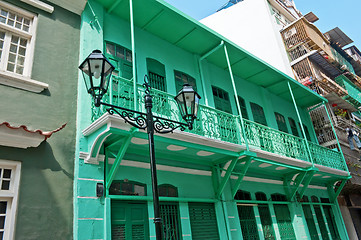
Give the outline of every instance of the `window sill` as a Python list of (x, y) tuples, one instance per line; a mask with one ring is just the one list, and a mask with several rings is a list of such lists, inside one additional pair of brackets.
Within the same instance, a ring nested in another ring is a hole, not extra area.
[(0, 84), (1, 84), (21, 89), (26, 90), (32, 92), (39, 93), (48, 88), (49, 86), (48, 84), (34, 80), (31, 79), (27, 77), (8, 72), (0, 71)]

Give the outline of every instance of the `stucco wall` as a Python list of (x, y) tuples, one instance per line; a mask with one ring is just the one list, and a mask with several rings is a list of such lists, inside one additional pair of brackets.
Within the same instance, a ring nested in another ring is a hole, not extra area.
[(72, 221), (73, 211), (72, 207), (73, 191), (73, 171), (75, 143), (76, 110), (77, 104), (76, 100), (77, 72), (79, 49), (79, 33), (80, 17), (61, 8), (56, 6), (52, 15), (16, 0), (12, 0), (11, 3), (38, 14), (38, 22), (32, 71), (32, 79), (49, 84), (49, 89), (39, 94), (6, 86), (0, 84), (0, 122), (5, 121), (9, 122), (13, 125), (25, 125), (31, 130), (40, 129), (46, 131), (53, 130), (67, 122), (66, 127), (36, 148), (22, 149), (7, 147), (0, 147), (0, 159), (17, 160), (22, 162), (22, 167), (19, 194), (19, 200), (15, 238), (20, 239), (72, 239)]

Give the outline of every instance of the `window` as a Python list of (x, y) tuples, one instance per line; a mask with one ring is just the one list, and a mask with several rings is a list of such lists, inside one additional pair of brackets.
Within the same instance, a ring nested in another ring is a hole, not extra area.
[(263, 125), (267, 126), (267, 123), (265, 115), (262, 107), (259, 105), (255, 103), (252, 102), (250, 103), (253, 116), (255, 122), (256, 122)]
[(279, 130), (283, 132), (288, 133), (288, 131), (285, 118), (284, 117), (284, 116), (279, 113), (275, 112), (275, 117), (277, 122), (278, 128)]
[(231, 106), (228, 93), (222, 89), (214, 86), (212, 86), (212, 90), (214, 99), (215, 108), (222, 111), (229, 113), (232, 113)]
[(299, 137), (299, 135), (296, 124), (295, 120), (291, 118), (288, 118), (291, 129), (293, 135)]
[[(161, 202), (160, 205), (160, 214), (163, 221), (163, 233), (164, 239), (171, 240), (176, 240), (181, 239), (181, 224), (179, 210), (178, 203), (174, 202)], [(178, 197), (178, 193), (177, 188), (171, 185), (167, 184), (164, 184), (159, 186), (158, 191), (159, 189), (159, 196), (164, 197)]]
[(113, 75), (116, 76), (122, 77), (127, 79), (131, 79), (133, 77), (132, 66), (132, 51), (124, 47), (114, 43), (106, 41), (105, 44), (105, 55), (114, 66), (115, 70), (113, 71)]
[[(276, 239), (273, 227), (273, 224), (269, 208), (268, 204), (258, 204), (258, 208), (264, 236), (265, 240), (272, 240)], [(256, 195), (256, 199), (259, 201), (267, 201), (267, 198), (265, 193), (261, 192), (257, 192)]]
[(0, 239), (13, 239), (17, 203), (19, 185), (20, 173), (21, 164), (19, 162), (11, 161), (0, 160), (0, 195), (5, 197), (0, 197)]
[[(241, 227), (243, 239), (248, 240), (255, 240), (259, 239), (258, 231), (257, 226), (256, 220), (253, 207), (252, 205), (242, 204), (237, 204), (237, 208)], [(236, 194), (235, 199), (240, 200), (251, 200), (251, 194), (248, 192), (240, 190), (238, 190)]]
[(109, 192), (109, 194), (114, 195), (129, 195), (142, 196), (146, 196), (146, 189), (145, 184), (138, 183), (136, 182), (131, 182), (127, 181), (123, 180), (125, 181), (113, 181), (113, 182), (110, 187)]
[(192, 87), (196, 92), (197, 90), (197, 88), (195, 79), (187, 74), (186, 74), (182, 72), (174, 70), (176, 90), (177, 93), (182, 89), (184, 84), (187, 83), (192, 86)]
[[(288, 204), (274, 204), (274, 209), (277, 222), (279, 229), (283, 229), (280, 232), (281, 239), (296, 239), (295, 233), (293, 227), (289, 209), (287, 205)], [(273, 194), (271, 195), (272, 201), (282, 202), (283, 201), (287, 201), (287, 199), (285, 195), (279, 194)]]
[(151, 87), (165, 92), (167, 91), (165, 73), (165, 66), (161, 63), (154, 59), (148, 58), (146, 60), (147, 64), (148, 74), (150, 85)]
[(171, 185), (167, 184), (163, 184), (158, 187), (159, 195), (159, 196), (166, 197), (178, 197), (178, 193), (177, 188)]
[(0, 70), (14, 74), (30, 77), (32, 57), (34, 48), (34, 43), (33, 36), (35, 32), (36, 21), (37, 19), (35, 15), (6, 3), (0, 1)]
[(242, 116), (243, 118), (248, 119), (249, 119), (247, 110), (245, 101), (242, 97), (238, 96), (238, 100), (240, 105)]

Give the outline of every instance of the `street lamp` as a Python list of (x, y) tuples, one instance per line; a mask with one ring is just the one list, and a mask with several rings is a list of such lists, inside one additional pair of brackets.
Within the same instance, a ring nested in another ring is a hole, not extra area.
[(147, 75), (144, 76), (145, 97), (144, 95), (146, 113), (141, 112), (106, 103), (101, 101), (102, 98), (107, 91), (111, 74), (114, 69), (114, 67), (104, 55), (98, 50), (94, 50), (83, 62), (79, 67), (83, 74), (83, 76), (88, 93), (92, 95), (96, 107), (102, 105), (106, 106), (109, 114), (117, 114), (128, 123), (137, 128), (147, 130), (149, 146), (152, 183), (154, 212), (154, 220), (156, 232), (156, 240), (162, 240), (162, 231), (159, 207), (159, 200), (156, 167), (154, 143), (154, 132), (163, 134), (172, 132), (176, 129), (183, 131), (188, 128), (192, 131), (194, 121), (197, 115), (200, 97), (198, 93), (188, 84), (184, 84), (183, 88), (179, 92), (175, 98), (181, 113), (182, 117), (187, 123), (184, 123), (152, 115), (152, 97), (150, 93), (150, 87)]

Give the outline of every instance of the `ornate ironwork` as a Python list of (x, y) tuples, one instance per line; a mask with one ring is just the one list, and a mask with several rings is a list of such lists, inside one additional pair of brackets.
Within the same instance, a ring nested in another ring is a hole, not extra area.
[[(245, 133), (249, 143), (250, 147), (258, 148), (266, 151), (289, 157), (306, 161), (311, 161), (307, 154), (306, 143), (304, 139), (259, 124), (248, 120), (244, 119)], [(194, 123), (192, 133), (211, 138), (242, 145), (246, 144), (237, 125), (240, 117), (223, 112), (210, 107), (200, 106), (199, 111), (198, 118)], [(140, 118), (146, 116), (141, 111), (145, 111), (144, 104), (144, 96), (147, 95), (145, 86), (138, 85), (137, 102), (139, 113), (132, 115), (121, 115), (122, 107), (133, 111), (134, 103), (134, 97), (133, 82), (122, 78), (112, 76), (112, 91), (108, 91), (107, 95), (103, 97), (105, 104), (99, 108), (93, 107), (93, 113), (92, 120), (95, 120), (110, 108), (106, 103), (112, 103), (114, 109), (120, 113), (112, 112), (120, 116), (131, 116), (134, 120), (127, 119), (136, 124), (136, 117)], [(187, 123), (180, 123), (181, 119), (180, 113), (177, 105), (172, 95), (155, 89), (149, 89), (150, 94), (153, 96), (153, 108), (154, 130), (159, 133), (166, 133), (171, 132), (176, 129), (183, 131), (187, 131)], [(345, 171), (346, 169), (340, 153), (330, 149), (325, 148), (317, 144), (310, 143), (311, 156), (314, 163), (333, 168)]]

